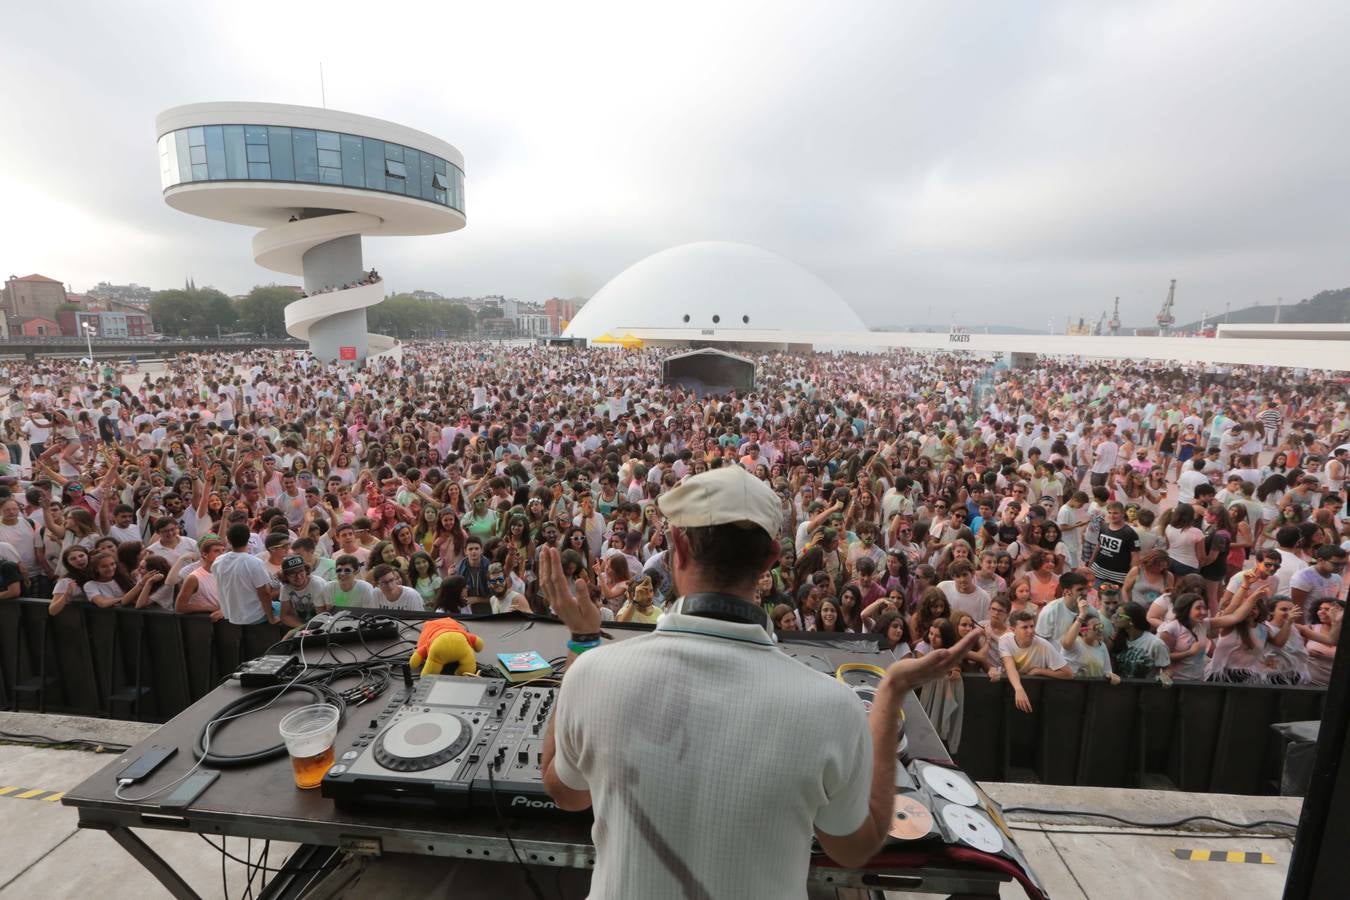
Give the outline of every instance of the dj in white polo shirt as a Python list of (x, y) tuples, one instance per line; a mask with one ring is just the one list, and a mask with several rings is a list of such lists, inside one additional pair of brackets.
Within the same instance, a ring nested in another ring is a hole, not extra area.
[(832, 858), (846, 866), (861, 866), (882, 847), (893, 811), (898, 712), (905, 694), (960, 659), (970, 639), (946, 651), (892, 664), (869, 717), (847, 687), (794, 661), (775, 647), (764, 611), (752, 602), (757, 578), (776, 562), (783, 505), (769, 486), (735, 465), (693, 476), (657, 500), (670, 528), (674, 605), (651, 634), (599, 648), (600, 612), (585, 593), (572, 591), (553, 547), (541, 551), (541, 585), (555, 612), (573, 632), (572, 655), (543, 752), (545, 786), (560, 808), (578, 810), (594, 806), (596, 859), (590, 898), (805, 898), (812, 832)]

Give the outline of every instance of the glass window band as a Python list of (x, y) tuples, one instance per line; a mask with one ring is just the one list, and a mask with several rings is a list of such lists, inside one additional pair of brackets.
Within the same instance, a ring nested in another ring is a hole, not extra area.
[(362, 136), (289, 127), (241, 124), (196, 126), (165, 134), (159, 139), (162, 188), (200, 181), (263, 181), (331, 184), (409, 196), (463, 211), (463, 170), (443, 159), (417, 149)]

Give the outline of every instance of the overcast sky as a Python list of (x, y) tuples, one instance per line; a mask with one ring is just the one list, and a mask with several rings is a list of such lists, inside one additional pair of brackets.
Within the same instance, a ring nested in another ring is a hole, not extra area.
[(320, 105), (319, 62), (323, 61), (329, 107), (395, 120), (446, 139), (466, 156), (467, 228), (428, 238), (366, 239), (365, 259), (384, 273), (392, 290), (429, 289), (452, 295), (499, 293), (530, 300), (591, 294), (626, 266), (660, 249), (695, 240), (738, 240), (780, 252), (823, 277), (871, 323), (1062, 325), (1065, 315), (1096, 317), (1119, 294), (1126, 325), (1149, 323), (1175, 277), (1179, 320), (1350, 284), (1350, 4), (1340, 0), (1125, 3), (791, 2), (481, 4), (344, 2), (78, 2), (8, 4), (0, 47), (0, 275), (41, 272), (84, 291), (100, 280), (175, 287), (188, 275), (231, 293), (284, 277), (252, 264), (249, 230), (172, 211), (160, 197), (153, 117), (170, 105), (226, 99)]

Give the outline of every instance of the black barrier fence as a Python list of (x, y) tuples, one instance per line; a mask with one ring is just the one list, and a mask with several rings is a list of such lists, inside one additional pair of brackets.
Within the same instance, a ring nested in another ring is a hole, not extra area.
[[(1016, 710), (1008, 684), (969, 674), (964, 681), (963, 731), (957, 761), (976, 780), (1116, 787), (1173, 786), (1185, 791), (1251, 794), (1277, 793), (1284, 746), (1269, 726), (1278, 722), (1321, 719), (1326, 692), (1323, 688), (1136, 682), (1113, 685), (1100, 681), (1023, 678), (1034, 712)], [(179, 615), (159, 609), (101, 608), (73, 603), (56, 616), (48, 615), (48, 601), (22, 598), (0, 602), (0, 697), (7, 708), (161, 722), (171, 718), (209, 692), (244, 661), (262, 654), (285, 635), (284, 626), (265, 624), (241, 626), (212, 621), (205, 614)]]
[(7, 708), (150, 721), (166, 721), (209, 692), (244, 661), (260, 655), (284, 636), (285, 626), (266, 624), (242, 626), (212, 621), (207, 614), (179, 615), (160, 609), (101, 608), (85, 603), (69, 605), (54, 617), (48, 614), (48, 600), (20, 599), (0, 602), (0, 693)]
[(1049, 784), (1114, 787), (1171, 787), (1190, 792), (1278, 794), (1285, 742), (1270, 728), (1276, 722), (1321, 720), (1326, 693), (1325, 688), (1303, 687), (1126, 681), (1114, 686), (1104, 681), (1023, 678), (1023, 683), (1034, 710), (1029, 714), (1016, 710), (1009, 685), (977, 675), (964, 678), (963, 729), (957, 761), (977, 781), (1034, 781)]

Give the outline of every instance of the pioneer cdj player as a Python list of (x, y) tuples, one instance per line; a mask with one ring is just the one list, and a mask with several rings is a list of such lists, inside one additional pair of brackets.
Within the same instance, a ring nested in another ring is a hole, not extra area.
[(544, 738), (557, 695), (557, 688), (510, 684), (500, 679), (456, 676), (422, 676), (409, 693), (397, 690), (385, 709), (370, 720), (348, 749), (340, 752), (322, 782), (322, 794), (344, 807), (368, 804), (422, 805), (447, 809), (498, 808), (504, 813), (559, 813), (542, 785), (542, 754)]

